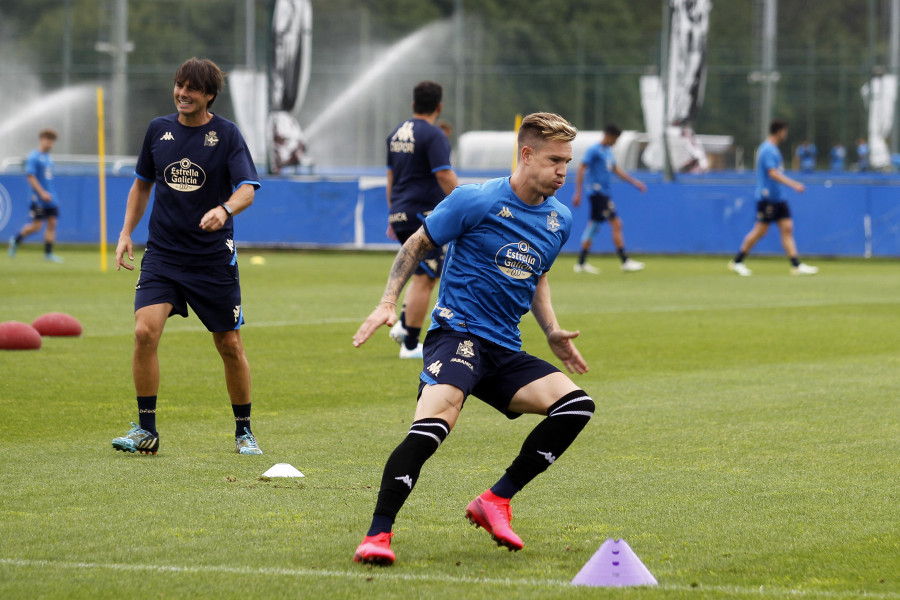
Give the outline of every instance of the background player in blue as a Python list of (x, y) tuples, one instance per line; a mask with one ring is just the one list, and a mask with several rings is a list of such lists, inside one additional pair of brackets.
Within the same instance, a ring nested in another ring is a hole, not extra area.
[(796, 154), (798, 161), (800, 170), (804, 172), (812, 172), (816, 170), (817, 154), (817, 147), (812, 143), (807, 140), (803, 140), (796, 150)]
[[(450, 164), (450, 145), (447, 135), (434, 123), (442, 111), (442, 87), (435, 82), (423, 81), (416, 85), (413, 91), (413, 118), (402, 122), (387, 139), (387, 199), (389, 211), (388, 236), (403, 243), (418, 230), (422, 222), (435, 206), (458, 185), (458, 179)], [(406, 291), (400, 319), (390, 331), (391, 338), (401, 344), (399, 356), (404, 359), (422, 359), (422, 347), (419, 343), (419, 335), (430, 306), (431, 294), (436, 281), (440, 276), (444, 258), (443, 248), (439, 247), (428, 253), (417, 268)]]
[(641, 271), (644, 267), (644, 263), (630, 259), (625, 251), (621, 220), (616, 213), (614, 204), (611, 198), (611, 175), (615, 174), (635, 187), (643, 193), (647, 187), (640, 181), (629, 175), (626, 171), (616, 164), (612, 148), (621, 134), (621, 129), (611, 122), (604, 129), (603, 139), (588, 148), (579, 167), (576, 178), (576, 187), (573, 197), (573, 205), (577, 208), (581, 202), (583, 189), (586, 188), (591, 207), (590, 218), (581, 239), (581, 250), (574, 268), (575, 272), (597, 274), (599, 270), (586, 262), (593, 238), (603, 221), (608, 221), (611, 228), (612, 239), (621, 262), (621, 269), (625, 272)]
[(395, 517), (411, 492), (426, 460), (436, 451), (455, 424), (468, 395), (473, 394), (511, 419), (525, 413), (547, 415), (527, 437), (517, 457), (496, 484), (473, 500), (465, 510), (468, 520), (488, 531), (499, 545), (518, 551), (524, 544), (511, 528), (510, 498), (561, 456), (588, 422), (595, 408), (592, 399), (555, 366), (522, 351), (518, 326), (522, 316), (530, 309), (545, 334), (553, 352), (571, 372), (587, 373), (587, 365), (571, 341), (580, 333), (560, 329), (552, 305), (546, 275), (571, 231), (571, 212), (553, 196), (564, 183), (575, 129), (558, 114), (536, 113), (524, 118), (518, 136), (518, 162), (512, 177), (458, 187), (428, 217), (423, 225), (402, 247), (395, 260), (381, 301), (355, 334), (353, 344), (360, 347), (380, 326), (395, 323), (397, 296), (417, 264), (429, 250), (448, 243), (447, 259), (429, 332), (424, 343), (424, 368), (420, 375), (419, 395), (413, 422), (404, 441), (395, 449), (386, 463), (370, 529), (354, 555), (356, 561), (389, 565), (396, 559), (390, 545)]
[(830, 171), (835, 172), (843, 172), (845, 167), (846, 151), (840, 141), (835, 141), (833, 146), (830, 151), (829, 155), (830, 163)]
[(22, 227), (16, 236), (10, 238), (9, 249), (10, 256), (14, 257), (19, 246), (26, 237), (40, 230), (42, 224), (46, 223), (44, 238), (45, 259), (51, 262), (62, 262), (62, 259), (53, 253), (59, 210), (54, 181), (54, 164), (50, 153), (58, 136), (55, 130), (48, 128), (39, 131), (39, 147), (28, 155), (25, 166), (26, 177), (32, 190), (29, 210), (31, 222)]
[(117, 268), (134, 269), (125, 259), (134, 260), (131, 235), (142, 217), (155, 184), (154, 205), (150, 216), (149, 235), (135, 295), (135, 338), (132, 368), (140, 422), (124, 435), (111, 441), (116, 450), (155, 453), (160, 448), (155, 418), (160, 376), (157, 349), (167, 318), (176, 313), (186, 318), (189, 305), (211, 333), (224, 364), (226, 384), (235, 419), (235, 451), (241, 454), (262, 454), (250, 427), (250, 370), (239, 333), (243, 320), (240, 285), (233, 236), (233, 217), (251, 205), (259, 184), (256, 170), (243, 137), (233, 123), (208, 111), (224, 83), (224, 74), (212, 61), (192, 58), (179, 67), (174, 78), (175, 114), (154, 119), (149, 125), (135, 170), (136, 177), (128, 196), (125, 218), (116, 251)]
[(786, 140), (788, 131), (787, 124), (781, 120), (774, 120), (770, 125), (768, 138), (758, 147), (756, 161), (757, 183), (756, 191), (757, 207), (756, 221), (753, 228), (744, 238), (738, 253), (728, 265), (730, 270), (742, 276), (750, 276), (753, 272), (742, 263), (746, 255), (767, 232), (772, 222), (776, 223), (780, 231), (782, 244), (791, 264), (790, 272), (795, 275), (813, 275), (818, 272), (818, 268), (799, 262), (793, 231), (793, 220), (781, 186), (786, 184), (798, 193), (802, 193), (806, 190), (803, 184), (790, 178), (783, 173), (783, 159), (778, 146)]

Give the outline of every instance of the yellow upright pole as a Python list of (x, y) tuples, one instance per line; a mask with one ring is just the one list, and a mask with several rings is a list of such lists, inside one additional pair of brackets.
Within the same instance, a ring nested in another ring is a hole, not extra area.
[[(516, 114), (515, 121), (514, 131), (516, 139), (523, 119), (521, 114)], [(516, 170), (518, 155), (518, 146), (517, 141), (514, 144), (514, 154), (512, 164), (512, 172)]]
[(107, 260), (107, 242), (106, 197), (105, 156), (105, 143), (104, 120), (103, 97), (103, 88), (98, 85), (97, 90), (98, 141), (99, 191), (100, 247), (100, 251), (101, 271), (105, 273), (108, 269)]

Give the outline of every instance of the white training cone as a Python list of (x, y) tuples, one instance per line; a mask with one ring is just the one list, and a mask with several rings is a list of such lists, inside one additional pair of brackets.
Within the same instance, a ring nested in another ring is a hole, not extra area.
[(273, 466), (262, 475), (265, 477), (304, 477), (303, 473), (302, 473), (290, 464), (286, 463), (278, 463)]

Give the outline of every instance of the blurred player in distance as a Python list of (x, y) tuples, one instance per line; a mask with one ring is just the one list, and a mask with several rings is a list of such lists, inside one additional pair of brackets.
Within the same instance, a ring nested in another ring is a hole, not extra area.
[(805, 185), (785, 175), (782, 155), (778, 146), (787, 139), (788, 126), (785, 121), (777, 119), (771, 122), (768, 136), (757, 149), (756, 170), (757, 179), (756, 194), (757, 204), (756, 221), (753, 227), (744, 238), (739, 251), (727, 268), (741, 276), (749, 276), (753, 273), (742, 261), (755, 245), (768, 231), (771, 224), (776, 223), (779, 229), (783, 248), (790, 261), (790, 272), (794, 275), (815, 275), (819, 268), (804, 264), (799, 260), (793, 232), (794, 224), (787, 201), (784, 197), (783, 185), (789, 187), (798, 193), (805, 192)]
[(148, 127), (135, 169), (135, 179), (128, 196), (124, 221), (116, 249), (116, 269), (134, 270), (129, 262), (134, 260), (132, 236), (145, 211), (155, 185), (155, 199), (149, 222), (149, 235), (135, 294), (135, 333), (132, 369), (140, 422), (124, 435), (111, 442), (116, 450), (155, 454), (159, 447), (156, 419), (157, 396), (160, 382), (158, 347), (168, 317), (177, 314), (187, 318), (189, 305), (210, 332), (224, 364), (226, 385), (235, 418), (235, 451), (241, 454), (262, 454), (250, 427), (251, 395), (251, 374), (239, 330), (244, 321), (232, 219), (252, 204), (256, 189), (260, 187), (255, 166), (239, 129), (231, 122), (209, 111), (224, 83), (224, 73), (211, 61), (191, 58), (179, 67), (174, 77), (174, 102), (177, 113), (153, 119)]
[(530, 309), (545, 335), (552, 351), (570, 372), (584, 374), (589, 368), (572, 341), (580, 332), (561, 329), (552, 306), (547, 274), (571, 232), (571, 211), (553, 196), (563, 185), (576, 131), (564, 118), (551, 113), (536, 113), (524, 118), (518, 134), (518, 163), (512, 176), (459, 187), (437, 206), (398, 252), (380, 302), (355, 334), (352, 345), (359, 347), (381, 326), (395, 323), (398, 294), (424, 255), (446, 243), (450, 245), (431, 324), (424, 343), (424, 367), (419, 376), (419, 396), (409, 433), (387, 460), (370, 527), (354, 556), (354, 561), (388, 565), (396, 560), (390, 545), (395, 518), (416, 484), (421, 468), (451, 432), (470, 393), (513, 420), (524, 413), (546, 416), (525, 439), (520, 451), (499, 481), (468, 504), (464, 514), (473, 524), (486, 530), (500, 546), (519, 551), (524, 544), (511, 528), (510, 498), (558, 459), (587, 424), (595, 409), (592, 399), (556, 367), (521, 350), (520, 319)]
[(635, 272), (644, 269), (644, 263), (629, 258), (625, 250), (622, 222), (616, 212), (614, 203), (611, 197), (611, 175), (614, 174), (635, 187), (642, 193), (646, 191), (646, 185), (630, 175), (616, 163), (612, 149), (621, 134), (621, 129), (611, 122), (605, 127), (602, 139), (588, 148), (577, 171), (575, 191), (573, 195), (573, 205), (577, 208), (581, 205), (583, 189), (587, 189), (590, 206), (590, 218), (581, 239), (581, 249), (574, 269), (576, 273), (598, 274), (599, 270), (586, 262), (593, 238), (604, 221), (609, 221), (612, 239), (621, 263), (622, 272)]
[[(403, 243), (418, 230), (426, 216), (459, 184), (450, 162), (450, 145), (448, 137), (435, 123), (442, 111), (442, 87), (435, 82), (423, 81), (414, 86), (412, 107), (413, 116), (396, 127), (387, 140), (387, 182), (386, 193), (389, 212), (388, 237)], [(432, 291), (441, 273), (444, 259), (444, 248), (437, 247), (423, 257), (407, 287), (400, 319), (389, 333), (390, 337), (400, 344), (399, 358), (404, 359), (422, 359), (422, 347), (418, 339), (430, 305)]]
[(54, 180), (54, 163), (50, 154), (59, 134), (53, 129), (45, 128), (40, 131), (38, 136), (39, 142), (38, 148), (32, 151), (26, 159), (25, 168), (26, 177), (32, 191), (29, 211), (31, 222), (23, 226), (18, 233), (9, 239), (9, 255), (14, 258), (18, 248), (26, 237), (40, 230), (45, 222), (44, 243), (45, 260), (58, 263), (64, 261), (53, 252), (59, 213), (59, 206)]

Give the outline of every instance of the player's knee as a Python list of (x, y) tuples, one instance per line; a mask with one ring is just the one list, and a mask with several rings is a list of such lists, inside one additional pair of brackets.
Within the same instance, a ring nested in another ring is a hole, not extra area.
[(229, 360), (241, 359), (244, 354), (241, 338), (235, 335), (224, 335), (215, 337), (216, 348), (223, 359)]
[(584, 427), (593, 415), (595, 410), (595, 403), (587, 393), (579, 389), (565, 395), (548, 409), (547, 416), (554, 419), (563, 418), (572, 419), (580, 424), (580, 427)]

